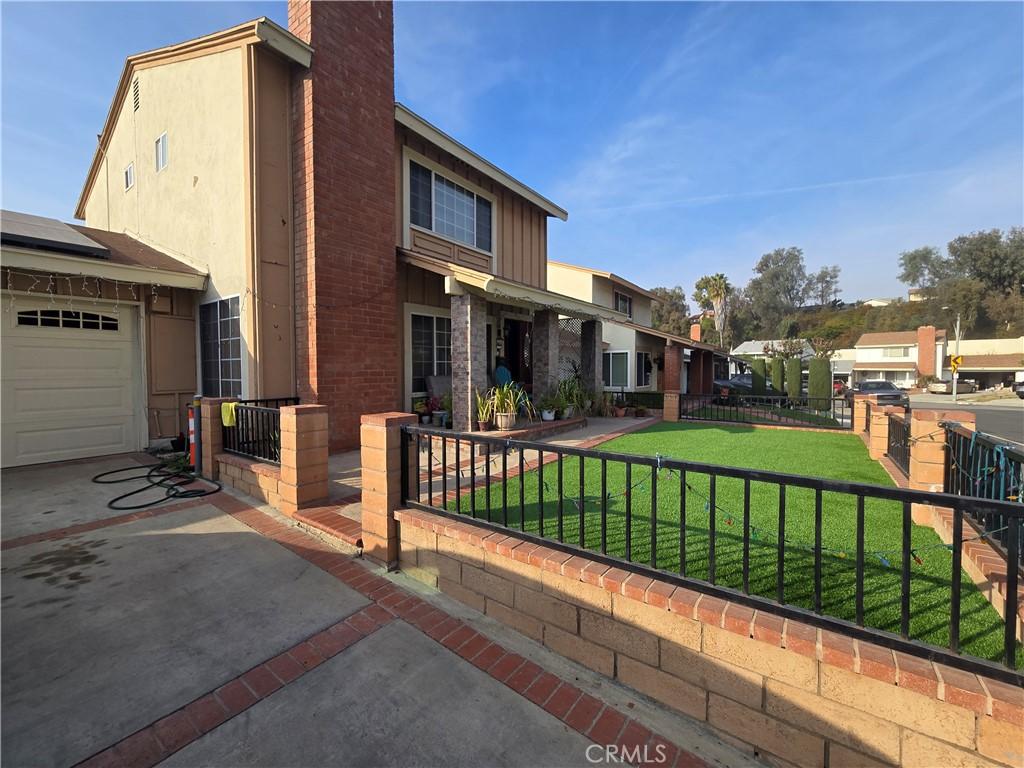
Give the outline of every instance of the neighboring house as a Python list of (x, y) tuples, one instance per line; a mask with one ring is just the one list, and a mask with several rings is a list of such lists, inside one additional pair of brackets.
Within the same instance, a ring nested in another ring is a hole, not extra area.
[(913, 331), (863, 333), (855, 344), (855, 360), (852, 371), (854, 385), (866, 380), (887, 380), (902, 388), (913, 388), (919, 379), (931, 376), (943, 378), (943, 364), (946, 357), (946, 331), (936, 330), (934, 326), (923, 326)]
[(897, 301), (897, 299), (880, 297), (878, 298), (871, 298), (861, 301), (860, 303), (865, 306), (876, 308), (889, 306)]
[(658, 299), (655, 294), (614, 273), (553, 261), (547, 261), (547, 281), (549, 290), (619, 312), (625, 317), (602, 325), (602, 349), (601, 384), (605, 391), (658, 392), (664, 389), (665, 348), (669, 345), (681, 346), (680, 388), (683, 393), (704, 394), (711, 392), (716, 355), (723, 358), (722, 351), (711, 345), (700, 342), (700, 324), (691, 327), (691, 339), (653, 329), (652, 303)]
[[(790, 340), (751, 340), (740, 343), (730, 351), (730, 375), (741, 373), (748, 367), (744, 361), (748, 362), (757, 359), (768, 359), (772, 357), (764, 350), (771, 347), (781, 349), (783, 344)], [(800, 359), (805, 362), (814, 356), (814, 350), (806, 340), (802, 340), (802, 345)]]
[[(417, 398), (452, 390), (455, 427), (471, 428), (474, 391), (489, 387), (495, 359), (504, 355), (517, 381), (537, 395), (555, 386), (560, 374), (560, 344), (571, 345), (589, 388), (601, 389), (601, 323), (630, 323), (628, 311), (547, 290), (547, 220), (567, 218), (567, 212), (395, 101), (392, 6), (291, 0), (288, 31), (264, 18), (190, 41), (127, 57), (76, 211), (97, 246), (68, 245), (70, 228), (13, 255), (3, 248), (4, 283), (26, 310), (48, 311), (68, 291), (68, 313), (80, 312), (87, 301), (120, 309), (127, 346), (120, 405), (84, 387), (66, 401), (94, 421), (47, 438), (65, 447), (6, 449), (27, 439), (11, 432), (16, 398), (6, 398), (10, 366), (4, 365), (4, 465), (135, 450), (184, 430), (183, 406), (192, 394), (259, 399), (294, 395), (330, 407), (329, 443), (332, 450), (357, 447), (361, 413), (409, 409)], [(42, 313), (30, 345), (56, 348), (79, 336)], [(78, 375), (53, 355), (40, 355), (34, 380), (67, 380)], [(56, 406), (36, 404), (23, 410), (31, 431), (45, 433)], [(573, 337), (565, 338), (559, 317), (576, 320)], [(132, 321), (124, 323), (124, 306), (131, 303)], [(117, 258), (130, 274), (111, 269)], [(53, 253), (80, 248), (59, 260)]]
[[(1024, 381), (1024, 337), (1004, 339), (960, 340), (959, 353), (963, 359), (959, 371), (959, 378), (974, 380), (980, 388), (990, 388), (1010, 384), (1015, 381)], [(949, 357), (956, 353), (952, 342), (948, 345), (945, 367), (949, 369)]]
[(830, 360), (833, 378), (840, 381), (846, 386), (850, 385), (854, 365), (856, 361), (856, 349), (852, 348), (837, 349)]

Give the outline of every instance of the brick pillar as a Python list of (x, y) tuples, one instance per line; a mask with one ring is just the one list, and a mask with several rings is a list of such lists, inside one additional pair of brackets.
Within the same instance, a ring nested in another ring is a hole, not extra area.
[(299, 405), (280, 408), (281, 430), (281, 475), (278, 489), (280, 496), (280, 512), (290, 516), (299, 509), (324, 503), (328, 500), (328, 407), (321, 405)]
[(487, 390), (486, 331), (486, 299), (469, 293), (451, 296), (451, 318), (452, 336), (451, 340), (452, 370), (452, 421), (454, 429), (460, 431), (471, 431), (475, 429), (475, 392)]
[[(913, 410), (910, 414), (910, 466), (909, 481), (911, 489), (940, 492), (944, 489), (945, 455), (945, 432), (938, 422), (945, 421), (956, 421), (971, 429), (975, 427), (976, 415), (965, 411)], [(926, 525), (932, 524), (935, 509), (929, 505), (913, 504), (912, 515), (915, 523)]]
[(199, 473), (205, 478), (215, 480), (219, 478), (218, 465), (216, 459), (216, 455), (223, 452), (223, 439), (221, 413), (221, 403), (233, 401), (238, 398), (218, 398), (202, 397), (200, 411), (201, 424), (202, 466)]
[(917, 366), (920, 377), (933, 376), (937, 374), (936, 347), (936, 329), (933, 325), (918, 327), (917, 332)]
[(595, 393), (595, 401), (600, 397), (603, 390), (602, 377), (602, 325), (600, 321), (588, 320), (581, 323), (581, 374), (585, 387)]
[(867, 404), (871, 395), (855, 394), (853, 401), (853, 431), (858, 434), (866, 432), (867, 428), (866, 418), (867, 414)]
[(309, 69), (293, 68), (292, 97), (292, 177), (294, 208), (296, 376), (298, 393), (303, 401), (330, 406), (330, 447), (333, 452), (359, 446), (360, 414), (395, 409), (399, 404), (402, 374), (398, 292), (398, 266), (395, 254), (396, 170), (393, 32), (392, 4), (382, 2), (335, 2), (288, 0), (288, 29), (314, 49)]
[[(416, 415), (397, 412), (376, 414), (364, 414), (361, 418), (362, 537), (365, 556), (391, 569), (396, 566), (399, 558), (399, 541), (394, 512), (402, 503), (401, 476), (401, 426), (418, 423)], [(408, 492), (413, 492), (418, 481), (415, 475), (415, 442), (411, 441), (408, 449), (409, 487)]]
[(662, 417), (664, 421), (675, 421), (679, 419), (680, 413), (680, 393), (682, 358), (682, 347), (669, 343), (664, 349), (664, 376), (663, 380), (664, 404)]
[(558, 384), (559, 360), (559, 332), (558, 313), (550, 310), (543, 310), (534, 312), (532, 332), (532, 363), (533, 391), (534, 398), (538, 398), (555, 389)]
[(893, 406), (880, 406), (872, 400), (870, 432), (868, 445), (870, 458), (878, 460), (887, 453), (888, 444), (889, 413), (904, 413), (904, 408)]

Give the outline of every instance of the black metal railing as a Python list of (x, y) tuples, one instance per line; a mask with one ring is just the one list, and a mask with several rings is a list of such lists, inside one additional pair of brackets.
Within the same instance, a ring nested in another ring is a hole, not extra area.
[(870, 432), (871, 418), (871, 402), (865, 399), (866, 400), (861, 401), (864, 407), (865, 417), (863, 425), (862, 432), (868, 433)]
[(280, 463), (280, 407), (299, 404), (298, 398), (292, 397), (237, 401), (235, 408), (235, 424), (232, 426), (222, 425), (222, 444), (225, 452), (270, 463)]
[[(946, 493), (1005, 501), (1024, 510), (1024, 496), (1022, 490), (1024, 483), (1024, 448), (987, 434), (971, 430), (957, 423), (945, 422), (939, 424), (945, 431), (945, 468), (944, 489)], [(1011, 563), (1016, 563), (1019, 568), (1024, 568), (1024, 554), (1018, 549), (1014, 558), (1010, 546), (1010, 539), (1024, 540), (1024, 519), (1019, 515), (1008, 515), (997, 509), (977, 509), (968, 514), (967, 521), (975, 529), (986, 534), (987, 540)]]
[(684, 420), (701, 420), (756, 424), (771, 424), (784, 426), (852, 429), (852, 409), (845, 399), (829, 397), (824, 398), (794, 397), (771, 395), (753, 395), (731, 392), (727, 394), (680, 394), (680, 418)]
[[(1019, 522), (1024, 516), (1024, 506), (1009, 502), (674, 460), (666, 457), (623, 454), (408, 425), (402, 428), (402, 488), (406, 506), (460, 519), (470, 518), (485, 529), (514, 532), (526, 540), (725, 599), (1014, 683), (1024, 683), (1016, 634), (1016, 570), (1011, 574), (1004, 622), (962, 571), (962, 518), (997, 513)], [(931, 530), (912, 525), (911, 506), (916, 503), (952, 508), (956, 524), (953, 543), (947, 547)], [(1020, 556), (1020, 527), (1011, 527), (1006, 543), (1014, 558)], [(967, 654), (961, 647), (961, 618), (967, 618)]]
[(888, 418), (887, 455), (905, 476), (909, 477), (910, 467), (910, 423), (903, 415), (889, 413)]

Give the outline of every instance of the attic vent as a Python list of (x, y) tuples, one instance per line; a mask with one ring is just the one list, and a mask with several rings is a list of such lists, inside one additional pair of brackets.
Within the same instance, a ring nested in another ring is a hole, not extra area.
[(133, 81), (132, 89), (133, 99), (133, 110), (135, 111), (139, 110), (140, 102), (139, 83), (137, 79)]

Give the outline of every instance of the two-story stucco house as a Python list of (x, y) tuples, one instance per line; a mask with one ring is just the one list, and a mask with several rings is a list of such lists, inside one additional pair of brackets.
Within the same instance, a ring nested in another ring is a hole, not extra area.
[(862, 334), (855, 344), (855, 359), (852, 368), (852, 383), (855, 387), (861, 381), (882, 379), (892, 382), (898, 387), (908, 389), (914, 387), (919, 379), (930, 376), (943, 378), (943, 362), (946, 358), (946, 332), (931, 326), (922, 326), (915, 331), (895, 332), (876, 332)]
[[(102, 255), (67, 254), (60, 264), (48, 256), (60, 242), (21, 250), (16, 271), (5, 250), (6, 285), (45, 308), (66, 293), (69, 313), (84, 299), (134, 313), (126, 348), (128, 381), (116, 410), (90, 402), (87, 387), (67, 400), (94, 416), (71, 451), (63, 434), (47, 449), (5, 451), (4, 464), (73, 458), (140, 448), (184, 430), (184, 406), (193, 395), (258, 399), (292, 396), (330, 406), (330, 447), (335, 450), (357, 446), (360, 413), (403, 409), (432, 390), (452, 392), (455, 427), (470, 429), (475, 391), (488, 388), (496, 358), (502, 356), (525, 390), (540, 395), (558, 382), (564, 333), (559, 317), (578, 320), (571, 344), (589, 388), (601, 389), (601, 322), (628, 322), (628, 315), (608, 305), (548, 291), (547, 224), (568, 218), (565, 210), (395, 101), (392, 5), (291, 0), (287, 30), (265, 18), (126, 59), (75, 213), (89, 230), (118, 236), (118, 253), (136, 256), (133, 267), (161, 264), (164, 272), (120, 273), (99, 270)], [(74, 343), (70, 327), (35, 327), (27, 347)], [(53, 433), (44, 409), (35, 409), (20, 429), (26, 434)], [(60, 377), (66, 369), (35, 369), (35, 380)], [(3, 427), (16, 421), (5, 397)]]
[[(658, 299), (655, 294), (614, 273), (550, 260), (547, 266), (548, 287), (553, 291), (614, 310), (624, 316), (622, 319), (604, 323), (602, 327), (601, 386), (605, 391), (626, 392), (661, 392), (664, 386), (665, 350), (667, 346), (679, 346), (681, 366), (679, 385), (681, 393), (702, 394), (711, 393), (717, 348), (700, 342), (700, 325), (693, 325), (690, 339), (653, 329), (652, 303)], [(717, 354), (720, 365), (724, 363), (724, 355)]]

